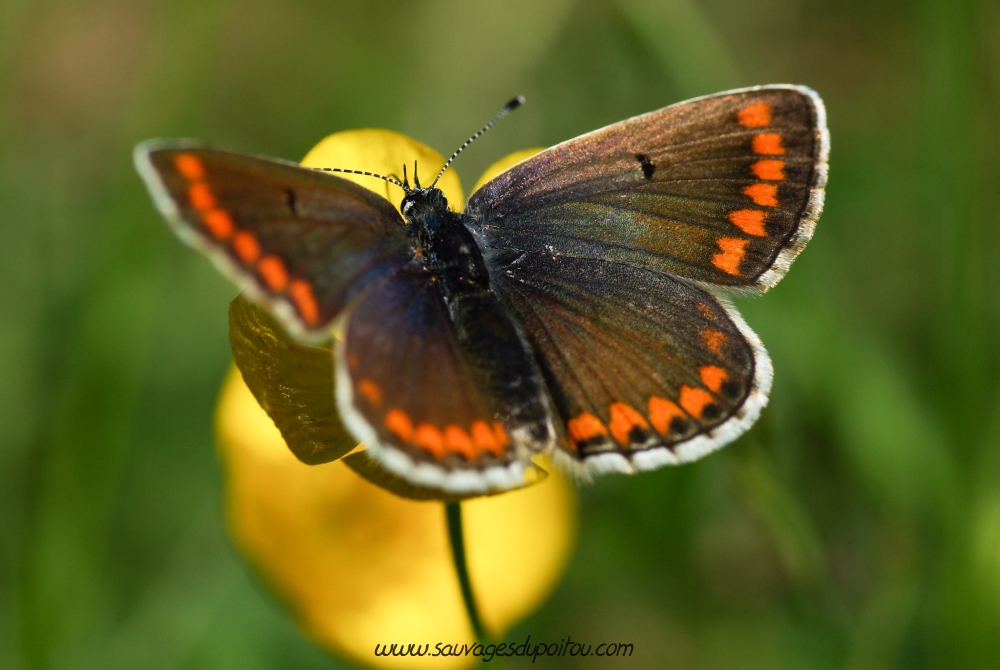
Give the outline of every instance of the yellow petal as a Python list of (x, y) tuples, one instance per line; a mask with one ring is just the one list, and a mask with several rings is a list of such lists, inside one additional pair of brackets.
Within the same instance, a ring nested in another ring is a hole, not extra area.
[[(279, 433), (234, 369), (223, 386), (217, 417), (218, 440), (226, 471), (226, 498), (230, 528), (237, 543), (277, 593), (290, 605), (307, 633), (325, 647), (363, 664), (388, 668), (416, 667), (463, 668), (483, 663), (475, 657), (412, 659), (374, 656), (376, 643), (472, 643), (472, 637), (450, 555), (443, 504), (402, 499), (362, 479), (341, 462), (308, 467), (291, 456)], [(486, 626), (499, 635), (541, 603), (561, 577), (575, 537), (577, 512), (574, 489), (555, 473), (545, 481), (523, 490), (463, 503), (469, 570)]]
[[(494, 498), (479, 498), (462, 503), (464, 529), (467, 547), (469, 569), (484, 625), (492, 631), (502, 632), (527, 615), (546, 599), (561, 578), (576, 538), (577, 504), (575, 487), (556, 470), (546, 468), (550, 475), (544, 482)], [(540, 558), (544, 561), (540, 566), (535, 562)]]
[(508, 155), (489, 166), (474, 186), (472, 191), (473, 193), (490, 180), (501, 173), (520, 162), (542, 151), (544, 148), (533, 148), (515, 152)]
[[(328, 136), (307, 153), (301, 164), (308, 167), (331, 167), (367, 171), (396, 177), (402, 182), (402, 171), (405, 164), (411, 187), (414, 183), (413, 172), (414, 161), (417, 161), (422, 186), (429, 187), (446, 161), (440, 154), (423, 144), (401, 134), (382, 129), (361, 129), (339, 132)], [(353, 174), (334, 173), (340, 177), (351, 180), (376, 192), (389, 200), (398, 209), (404, 195), (401, 188), (377, 178)], [(437, 186), (444, 192), (451, 208), (456, 211), (464, 210), (464, 196), (458, 175), (452, 168), (445, 172)]]
[(302, 344), (292, 339), (274, 317), (265, 310), (240, 295), (231, 302), (229, 311), (230, 339), (235, 362), (255, 398), (277, 426), (292, 452), (303, 462), (312, 465), (337, 460), (356, 447), (358, 441), (347, 432), (334, 405), (333, 359), (330, 347), (319, 347)]

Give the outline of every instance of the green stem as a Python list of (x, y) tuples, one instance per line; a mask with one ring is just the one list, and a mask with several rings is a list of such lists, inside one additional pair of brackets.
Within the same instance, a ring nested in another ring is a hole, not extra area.
[(482, 625), (472, 588), (467, 565), (460, 502), (455, 501), (445, 503), (449, 538), (452, 550), (453, 561), (456, 569), (466, 610), (473, 630), (477, 640), (485, 644), (488, 640)]

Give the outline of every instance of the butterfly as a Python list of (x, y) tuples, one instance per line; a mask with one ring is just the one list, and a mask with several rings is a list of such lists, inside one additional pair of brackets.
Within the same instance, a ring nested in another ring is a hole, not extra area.
[(450, 209), (442, 190), (395, 178), (375, 175), (404, 187), (399, 212), (388, 200), (344, 178), (291, 163), (221, 151), (188, 142), (148, 141), (135, 148), (135, 163), (160, 211), (182, 239), (202, 251), (298, 339), (328, 338), (333, 320), (344, 319), (343, 337), (334, 346), (336, 403), (344, 424), (386, 470), (420, 486), (456, 493), (494, 492), (522, 486), (532, 457), (549, 451), (556, 462), (584, 477), (603, 472), (635, 472), (694, 460), (733, 441), (754, 423), (768, 400), (773, 370), (767, 352), (728, 297), (765, 291), (777, 283), (812, 235), (823, 204), (830, 143), (820, 96), (804, 86), (772, 85), (720, 93), (675, 104), (563, 142), (516, 164), (475, 191), (463, 213)]

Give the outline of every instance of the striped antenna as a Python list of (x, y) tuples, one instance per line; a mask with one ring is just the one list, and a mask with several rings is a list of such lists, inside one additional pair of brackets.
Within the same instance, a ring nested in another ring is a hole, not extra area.
[(335, 172), (375, 177), (394, 184), (398, 186), (408, 193), (411, 191), (410, 187), (397, 179), (376, 173), (365, 171), (347, 169), (333, 168), (313, 168), (311, 169), (327, 172)]
[(517, 96), (508, 102), (490, 122), (474, 134), (453, 153), (442, 168), (430, 188), (434, 188), (446, 170), (457, 156), (469, 145), (488, 130), (507, 114), (522, 105), (525, 101), (524, 96)]

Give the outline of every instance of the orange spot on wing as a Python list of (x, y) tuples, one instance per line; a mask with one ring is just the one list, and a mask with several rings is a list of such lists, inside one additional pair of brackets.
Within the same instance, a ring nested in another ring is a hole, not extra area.
[(423, 423), (416, 427), (413, 436), (413, 442), (417, 445), (429, 451), (436, 456), (442, 456), (444, 453), (444, 439), (439, 429), (432, 425), (427, 423)]
[(644, 417), (632, 407), (624, 403), (612, 403), (610, 406), (610, 419), (609, 426), (611, 434), (618, 443), (626, 447), (630, 443), (629, 434), (635, 427), (647, 429), (649, 426)]
[(198, 158), (191, 154), (186, 153), (182, 153), (175, 156), (174, 162), (175, 167), (182, 176), (189, 181), (202, 180), (205, 175), (205, 171), (203, 163)]
[(505, 447), (509, 445), (509, 439), (502, 425), (498, 421), (493, 421), (492, 428), (494, 437), (501, 447)]
[(444, 441), (448, 450), (454, 451), (462, 454), (470, 459), (476, 456), (477, 452), (473, 445), (471, 437), (460, 427), (456, 425), (450, 424), (445, 427), (443, 434)]
[(499, 457), (503, 455), (503, 449), (488, 425), (485, 421), (479, 420), (473, 422), (471, 428), (471, 437), (474, 445), (479, 449), (484, 451), (488, 451)]
[(716, 355), (721, 355), (721, 345), (725, 342), (726, 338), (725, 334), (720, 331), (707, 329), (700, 332), (702, 337), (702, 338), (707, 347)]
[(717, 366), (711, 365), (707, 365), (699, 368), (699, 373), (703, 384), (714, 393), (718, 393), (721, 388), (723, 383), (728, 379), (729, 375), (725, 370)]
[(288, 281), (288, 274), (283, 262), (277, 256), (269, 255), (260, 259), (257, 266), (257, 270), (264, 280), (269, 289), (275, 292), (281, 292), (287, 287)]
[(244, 263), (249, 264), (255, 263), (261, 254), (259, 243), (253, 234), (245, 231), (240, 231), (234, 236), (233, 243), (233, 247), (236, 254)]
[(713, 265), (724, 272), (734, 276), (739, 276), (739, 265), (745, 256), (745, 250), (748, 240), (724, 237), (718, 239), (717, 242), (721, 252), (713, 256), (712, 261)]
[(204, 214), (203, 221), (212, 236), (219, 240), (224, 240), (229, 238), (233, 233), (235, 229), (235, 225), (228, 213), (222, 210), (216, 209), (211, 209)]
[(731, 212), (728, 217), (731, 222), (745, 233), (754, 236), (767, 236), (764, 226), (766, 212), (759, 210), (750, 210), (744, 209)]
[(414, 429), (411, 420), (405, 412), (397, 408), (389, 411), (386, 415), (384, 421), (388, 430), (394, 434), (403, 442), (409, 442), (413, 435)]
[(702, 303), (698, 303), (697, 307), (700, 312), (709, 319), (713, 319), (716, 315), (714, 311), (706, 304)]
[(290, 282), (288, 289), (288, 293), (298, 310), (301, 317), (308, 325), (313, 326), (317, 325), (319, 320), (319, 313), (318, 306), (311, 287), (310, 283), (301, 279), (297, 279)]
[(372, 380), (367, 378), (362, 378), (356, 385), (358, 393), (364, 397), (372, 406), (376, 407), (382, 404), (382, 391), (379, 385)]
[(685, 411), (696, 419), (699, 419), (706, 406), (714, 403), (712, 396), (705, 390), (684, 385), (680, 390), (679, 402)]
[(608, 436), (608, 430), (599, 418), (589, 413), (584, 412), (575, 418), (571, 419), (567, 422), (567, 430), (574, 449), (578, 449), (580, 443), (599, 436)]
[(755, 153), (765, 155), (785, 155), (785, 150), (782, 144), (782, 139), (780, 134), (774, 133), (760, 133), (754, 137), (752, 144), (752, 148)]
[(191, 206), (201, 211), (206, 211), (212, 209), (216, 206), (216, 200), (207, 184), (203, 182), (196, 182), (191, 185), (188, 190), (188, 196)]
[(746, 186), (743, 190), (743, 193), (752, 199), (755, 204), (762, 206), (775, 207), (779, 204), (776, 197), (777, 193), (777, 185), (773, 184), (758, 183)]
[(668, 434), (670, 424), (674, 418), (679, 417), (684, 418), (685, 414), (676, 404), (669, 400), (655, 396), (651, 396), (648, 403), (648, 408), (650, 420), (655, 430), (662, 435)]
[(759, 179), (771, 181), (780, 181), (786, 178), (784, 171), (785, 161), (774, 159), (763, 159), (753, 163), (750, 167), (751, 172)]
[(771, 124), (772, 113), (771, 106), (766, 102), (761, 101), (750, 105), (738, 112), (739, 123), (743, 126), (749, 128), (763, 127)]

